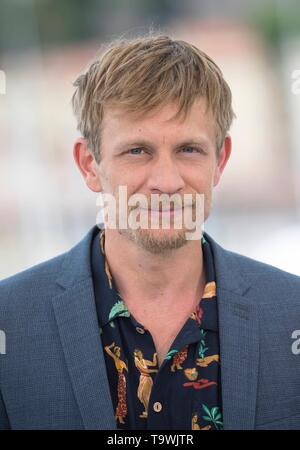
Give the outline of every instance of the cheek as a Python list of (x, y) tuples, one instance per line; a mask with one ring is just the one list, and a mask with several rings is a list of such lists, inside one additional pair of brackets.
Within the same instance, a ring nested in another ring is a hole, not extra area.
[(219, 171), (217, 169), (214, 171), (213, 178), (213, 186), (216, 186), (218, 184), (220, 176)]
[(108, 174), (109, 172), (103, 161), (102, 161), (98, 167), (98, 173), (102, 186), (102, 187), (105, 192), (109, 191), (109, 179)]
[(102, 166), (101, 171), (101, 179), (104, 190), (107, 192), (116, 194), (118, 190), (118, 186), (121, 185), (125, 184), (122, 179), (123, 178), (119, 171), (114, 168), (112, 168), (109, 164), (105, 166)]
[(211, 171), (199, 172), (195, 175), (191, 181), (191, 185), (194, 187), (197, 192), (201, 192), (203, 193), (208, 192), (212, 189), (214, 181), (214, 175)]
[(123, 169), (113, 174), (112, 181), (115, 187), (122, 186), (126, 186), (127, 188), (128, 195), (142, 191), (146, 180), (146, 175), (144, 171), (138, 169), (135, 170)]

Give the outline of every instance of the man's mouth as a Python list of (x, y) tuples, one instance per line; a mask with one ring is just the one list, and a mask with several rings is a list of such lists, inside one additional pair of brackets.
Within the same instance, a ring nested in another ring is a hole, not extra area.
[[(139, 209), (141, 212), (146, 211), (149, 213), (147, 214), (151, 214), (158, 215), (156, 214), (163, 215), (170, 215), (172, 216), (176, 214), (183, 213), (184, 209), (183, 207), (175, 208), (170, 208), (166, 209), (160, 208), (161, 209), (149, 208), (144, 208), (140, 207)], [(187, 208), (186, 206), (185, 208)]]
[(167, 213), (170, 212), (179, 211), (183, 209), (184, 208), (171, 208), (165, 209), (159, 208), (161, 209), (147, 208), (140, 208), (141, 210), (151, 212)]

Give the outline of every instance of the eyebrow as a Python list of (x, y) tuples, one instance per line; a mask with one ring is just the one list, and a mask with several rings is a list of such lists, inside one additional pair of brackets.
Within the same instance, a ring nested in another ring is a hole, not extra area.
[[(140, 139), (136, 140), (130, 140), (117, 144), (116, 149), (116, 151), (119, 151), (126, 147), (140, 146), (153, 147), (153, 145), (150, 141), (143, 139)], [(208, 141), (204, 138), (196, 139), (191, 139), (182, 141), (176, 144), (175, 147), (176, 148), (187, 146), (191, 145), (204, 146), (208, 145)]]

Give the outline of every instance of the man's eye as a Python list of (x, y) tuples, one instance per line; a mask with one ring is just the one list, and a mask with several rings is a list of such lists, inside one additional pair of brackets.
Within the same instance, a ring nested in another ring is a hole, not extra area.
[(134, 155), (140, 155), (143, 150), (144, 152), (144, 149), (142, 148), (133, 148), (131, 149), (126, 153), (128, 153)]
[(185, 147), (181, 149), (183, 152), (188, 153), (202, 153), (202, 150), (198, 148), (192, 147)]

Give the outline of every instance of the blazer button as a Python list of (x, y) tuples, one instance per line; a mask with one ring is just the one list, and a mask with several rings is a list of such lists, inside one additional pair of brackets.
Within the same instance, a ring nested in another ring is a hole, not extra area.
[(160, 402), (156, 402), (153, 404), (153, 408), (155, 412), (160, 412), (162, 409), (162, 404)]

